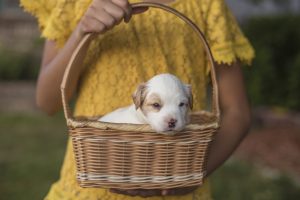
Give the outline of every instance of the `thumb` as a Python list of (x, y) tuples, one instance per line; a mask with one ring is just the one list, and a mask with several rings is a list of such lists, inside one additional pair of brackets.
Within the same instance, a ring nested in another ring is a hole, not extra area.
[(144, 12), (148, 10), (150, 8), (148, 7), (139, 7), (137, 8), (133, 8), (132, 10), (132, 14), (139, 14)]
[(124, 21), (127, 23), (129, 22), (133, 14), (139, 14), (144, 12), (148, 10), (148, 7), (144, 7), (132, 8), (130, 6), (130, 13), (125, 15)]

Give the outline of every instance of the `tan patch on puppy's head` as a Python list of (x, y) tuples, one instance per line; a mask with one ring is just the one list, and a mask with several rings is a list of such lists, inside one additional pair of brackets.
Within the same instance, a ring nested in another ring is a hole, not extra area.
[(139, 85), (135, 92), (132, 96), (134, 104), (135, 104), (135, 108), (137, 109), (141, 107), (142, 106), (147, 95), (147, 85), (144, 83), (143, 83)]
[(146, 115), (148, 114), (146, 113), (153, 112), (159, 112), (163, 105), (163, 103), (159, 95), (155, 93), (150, 94), (146, 99), (145, 99), (143, 104), (141, 108), (141, 109), (145, 116)]
[(186, 91), (188, 96), (188, 103), (191, 110), (193, 109), (193, 98), (192, 89), (191, 85), (185, 84)]

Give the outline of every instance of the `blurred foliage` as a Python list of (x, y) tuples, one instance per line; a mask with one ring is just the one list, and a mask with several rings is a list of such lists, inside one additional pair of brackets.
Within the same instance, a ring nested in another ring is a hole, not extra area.
[[(290, 0), (268, 0), (269, 1), (273, 2), (280, 5), (288, 5), (290, 2)], [(264, 2), (267, 1), (267, 0), (247, 0), (250, 2), (254, 4), (259, 4)]]
[(29, 52), (25, 53), (21, 53), (13, 50), (5, 50), (5, 52), (2, 48), (0, 51), (0, 80), (22, 80), (35, 79), (37, 76), (39, 67), (39, 63), (35, 55)]
[(251, 100), (254, 105), (266, 105), (284, 107), (286, 108), (300, 110), (300, 82), (299, 78), (300, 72), (300, 26), (298, 25), (300, 22), (300, 16), (274, 16), (272, 17), (267, 17), (253, 18), (246, 23), (243, 30), (251, 42), (255, 49), (256, 53), (256, 57), (253, 63), (253, 67), (245, 69), (246, 79), (249, 95)]
[(13, 44), (10, 46), (0, 46), (0, 80), (31, 80), (36, 79), (39, 71), (41, 56), (41, 51), (43, 43), (43, 39), (37, 38), (32, 41), (32, 46), (25, 51), (21, 51)]

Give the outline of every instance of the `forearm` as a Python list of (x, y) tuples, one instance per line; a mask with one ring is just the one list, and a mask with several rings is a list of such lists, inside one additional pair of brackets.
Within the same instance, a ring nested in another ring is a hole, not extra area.
[[(38, 106), (44, 111), (49, 114), (55, 113), (62, 105), (60, 91), (60, 86), (63, 76), (65, 70), (74, 50), (75, 50), (85, 33), (101, 34), (112, 28), (123, 20), (127, 23), (130, 19), (132, 14), (136, 14), (141, 13), (147, 10), (147, 8), (141, 8), (131, 10), (128, 0), (115, 1), (99, 0), (93, 0), (79, 22), (75, 30), (67, 41), (64, 47), (58, 51), (54, 48), (53, 42), (46, 44), (46, 47), (44, 51), (42, 67), (39, 76), (37, 86), (37, 92), (36, 97)], [(81, 72), (83, 70), (82, 65), (89, 43), (88, 41), (80, 52), (79, 57), (81, 62), (76, 62), (72, 71), (72, 75), (69, 80), (66, 99), (69, 100), (77, 87), (77, 83)]]
[[(74, 50), (77, 47), (83, 36), (80, 32), (76, 29), (69, 38), (63, 48), (59, 50), (55, 57), (53, 59), (44, 62), (37, 81), (36, 98), (37, 104), (39, 108), (49, 114), (55, 113), (62, 105), (61, 101), (60, 86), (63, 76), (65, 70)], [(67, 98), (70, 99), (75, 90), (80, 73), (82, 70), (82, 66), (76, 66), (73, 72), (72, 76), (70, 80), (70, 88), (68, 91)], [(83, 54), (86, 52), (84, 51), (81, 53)]]
[(227, 66), (224, 64), (217, 64), (216, 71), (217, 69), (217, 77), (219, 88), (219, 94), (221, 114), (221, 121), (220, 128), (211, 146), (210, 151), (208, 155), (207, 166), (207, 173), (210, 174), (226, 160), (233, 152), (237, 147), (248, 131), (250, 124), (251, 117), (250, 116), (250, 108), (247, 96), (244, 82), (243, 78), (243, 74), (239, 62), (231, 64), (231, 66)]
[(248, 131), (250, 124), (250, 119), (249, 112), (242, 113), (240, 112), (231, 112), (225, 113), (222, 117), (221, 126), (215, 137), (214, 141), (211, 145), (210, 150), (208, 157), (207, 164), (207, 175), (211, 174), (212, 172), (226, 161), (238, 146)]

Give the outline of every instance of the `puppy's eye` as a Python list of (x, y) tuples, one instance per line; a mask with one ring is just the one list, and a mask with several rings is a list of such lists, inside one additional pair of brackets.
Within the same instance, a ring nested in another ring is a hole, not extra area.
[(182, 102), (181, 102), (179, 105), (179, 107), (182, 107), (186, 104)]
[(155, 108), (159, 109), (161, 106), (159, 103), (154, 103), (151, 105)]

